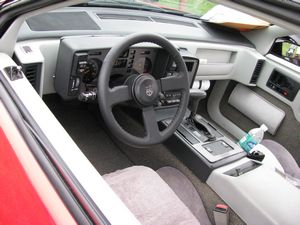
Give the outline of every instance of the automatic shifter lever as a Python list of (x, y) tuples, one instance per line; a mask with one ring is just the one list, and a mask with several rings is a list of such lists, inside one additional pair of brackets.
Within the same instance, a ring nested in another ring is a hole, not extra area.
[(216, 139), (216, 138), (212, 133), (207, 125), (202, 123), (196, 119), (197, 110), (199, 103), (199, 101), (205, 98), (207, 94), (205, 93), (207, 92), (197, 89), (191, 89), (190, 91), (189, 108), (191, 112), (187, 120), (195, 126), (198, 130), (203, 132), (206, 137), (207, 137), (208, 141), (212, 141)]
[(196, 116), (197, 112), (197, 110), (200, 100), (205, 99), (207, 95), (206, 92), (198, 89), (190, 89), (189, 106), (189, 108), (191, 112), (189, 118), (194, 118)]

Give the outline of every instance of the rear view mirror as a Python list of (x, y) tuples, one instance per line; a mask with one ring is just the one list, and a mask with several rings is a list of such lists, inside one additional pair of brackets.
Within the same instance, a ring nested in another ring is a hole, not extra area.
[(296, 65), (300, 66), (300, 46), (296, 44), (288, 42), (283, 42), (282, 45), (282, 57), (286, 60)]
[(270, 53), (275, 55), (295, 65), (300, 66), (300, 44), (299, 39), (300, 41), (300, 35), (293, 35), (294, 38), (290, 37), (285, 37), (277, 39), (274, 43), (270, 51)]

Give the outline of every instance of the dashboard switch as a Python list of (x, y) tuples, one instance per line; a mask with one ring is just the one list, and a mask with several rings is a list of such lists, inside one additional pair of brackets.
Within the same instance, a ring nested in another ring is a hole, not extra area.
[(80, 93), (79, 97), (78, 95), (78, 100), (84, 102), (91, 102), (96, 100), (97, 99), (97, 95), (96, 91), (88, 91)]
[(70, 96), (74, 96), (78, 93), (80, 84), (80, 78), (78, 77), (71, 77), (69, 82), (69, 86), (68, 95)]
[(75, 88), (78, 88), (80, 85), (80, 78), (78, 76), (75, 80)]
[(75, 69), (74, 67), (73, 71), (76, 72), (74, 73), (79, 75), (83, 73), (87, 64), (88, 54), (86, 53), (75, 53), (74, 58), (74, 63)]

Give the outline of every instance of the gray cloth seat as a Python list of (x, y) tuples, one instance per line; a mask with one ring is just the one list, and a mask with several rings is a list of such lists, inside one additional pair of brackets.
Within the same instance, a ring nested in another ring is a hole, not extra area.
[(209, 219), (205, 209), (202, 201), (198, 193), (193, 185), (189, 179), (183, 174), (178, 170), (172, 167), (163, 167), (156, 171), (159, 175), (171, 188), (176, 194), (179, 198), (190, 210), (196, 218), (200, 221), (201, 225), (211, 225), (211, 223)]
[[(197, 194), (196, 190), (191, 190), (195, 187), (189, 185), (186, 177), (177, 170), (173, 168), (168, 167), (160, 169), (157, 174), (154, 170), (147, 167), (141, 166), (134, 166), (102, 176), (120, 198), (143, 225), (200, 225), (198, 218), (202, 219), (204, 221), (203, 225), (211, 225), (204, 209), (200, 198)], [(180, 191), (177, 187), (180, 182), (188, 189), (181, 187)], [(175, 193), (181, 191), (188, 192), (179, 196)], [(200, 207), (195, 204), (191, 201), (199, 201)], [(189, 202), (185, 204), (182, 199)], [(166, 183), (171, 182), (171, 187)], [(172, 191), (172, 186), (176, 191)], [(190, 197), (188, 193), (192, 193)], [(198, 215), (195, 216), (193, 212)]]
[(298, 179), (300, 179), (300, 169), (297, 163), (293, 157), (285, 147), (284, 147), (280, 144), (272, 140), (271, 140), (265, 139), (267, 140), (264, 140), (260, 143), (263, 145), (271, 151), (278, 160), (281, 165), (283, 168), (285, 173), (289, 175)]

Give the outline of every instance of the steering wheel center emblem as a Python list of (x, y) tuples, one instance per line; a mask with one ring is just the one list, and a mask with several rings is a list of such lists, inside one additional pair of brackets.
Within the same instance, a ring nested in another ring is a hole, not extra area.
[(154, 91), (153, 92), (152, 85), (148, 85), (147, 87), (146, 85), (146, 95), (150, 97), (152, 96)]

